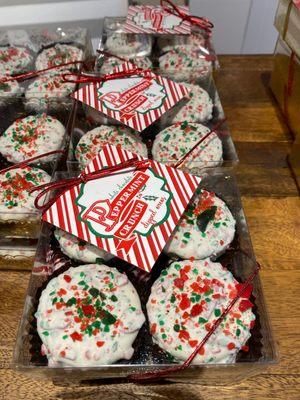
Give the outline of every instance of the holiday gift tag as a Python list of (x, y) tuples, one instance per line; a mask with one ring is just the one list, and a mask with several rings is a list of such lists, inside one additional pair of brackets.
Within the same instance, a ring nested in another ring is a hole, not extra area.
[[(145, 72), (144, 74), (109, 80), (99, 83), (92, 83), (80, 89), (72, 95), (76, 99), (90, 106), (112, 118), (140, 132), (149, 126), (184, 97), (188, 94), (189, 90), (182, 84), (174, 82), (169, 79), (162, 77), (151, 72)], [(130, 63), (126, 63), (114, 68), (113, 72), (127, 72), (132, 70), (133, 65)]]
[[(150, 165), (142, 169), (130, 167), (115, 173), (74, 186), (60, 195), (57, 199), (43, 215), (42, 219), (128, 262), (146, 271), (150, 271), (172, 233), (200, 182), (200, 178), (148, 159)], [(92, 161), (85, 170), (86, 174), (108, 167), (114, 166), (133, 158), (134, 154), (118, 146), (106, 145)], [(137, 156), (139, 160), (146, 160), (140, 156)]]
[[(129, 6), (126, 22), (124, 26), (125, 32), (131, 33), (166, 34), (191, 34), (191, 27), (190, 22), (183, 19), (179, 16), (173, 14), (159, 6), (143, 5), (145, 6)], [(178, 6), (178, 9), (184, 14), (188, 14), (189, 10), (188, 7), (182, 6)]]

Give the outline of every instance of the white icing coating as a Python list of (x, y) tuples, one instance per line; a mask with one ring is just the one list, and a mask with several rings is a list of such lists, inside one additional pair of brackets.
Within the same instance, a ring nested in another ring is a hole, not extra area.
[[(176, 255), (184, 259), (188, 259), (192, 257), (196, 259), (202, 259), (210, 257), (216, 257), (226, 250), (234, 238), (235, 230), (235, 220), (225, 202), (216, 196), (215, 193), (202, 190), (201, 195), (195, 197), (186, 210), (171, 236), (167, 244), (164, 249), (165, 252), (172, 255)], [(201, 224), (199, 226), (196, 218), (202, 215), (202, 220), (205, 220), (205, 215), (213, 209), (213, 217), (208, 218), (208, 222), (206, 226)]]
[(70, 234), (67, 232), (57, 228), (55, 231), (55, 236), (59, 243), (63, 253), (72, 259), (80, 261), (86, 263), (93, 263), (101, 261), (108, 261), (114, 256), (109, 253), (97, 247), (82, 240), (75, 236)]
[(50, 177), (47, 173), (40, 169), (27, 166), (28, 167), (13, 169), (7, 172), (0, 173), (0, 221), (37, 219), (38, 217), (34, 203), (36, 197), (38, 192), (29, 193), (28, 189), (50, 182)]
[(190, 89), (190, 91), (187, 96), (189, 102), (185, 102), (183, 106), (183, 101), (176, 105), (171, 109), (170, 116), (171, 116), (170, 121), (172, 123), (184, 121), (193, 122), (204, 122), (210, 120), (212, 117), (213, 103), (208, 93), (202, 88), (198, 85), (184, 83), (184, 87), (185, 86)]
[(168, 77), (177, 81), (189, 81), (195, 79), (205, 79), (210, 75), (212, 66), (210, 61), (205, 60), (201, 54), (193, 49), (189, 48), (185, 48), (185, 46), (178, 46), (172, 50), (162, 55), (159, 59), (159, 66), (162, 74)]
[(127, 150), (138, 154), (144, 157), (147, 157), (147, 147), (138, 136), (133, 134), (129, 128), (122, 126), (109, 126), (103, 125), (85, 133), (80, 140), (75, 150), (75, 156), (82, 166), (85, 166), (97, 155), (104, 145), (108, 144), (115, 145), (120, 145)]
[[(114, 67), (122, 65), (125, 61), (118, 59), (120, 58), (114, 57), (106, 57), (102, 65), (100, 70), (101, 74), (107, 74), (111, 73)], [(147, 57), (134, 57), (127, 60), (129, 61), (135, 65), (136, 67), (144, 69), (152, 68), (152, 64), (151, 60)]]
[[(46, 114), (37, 114), (18, 119), (4, 132), (0, 138), (0, 150), (3, 156), (9, 161), (13, 163), (17, 163), (36, 156), (52, 151), (62, 149), (64, 140), (65, 130), (64, 126), (56, 118)], [(54, 154), (35, 161), (34, 164), (42, 162), (43, 163), (49, 162), (55, 160), (58, 154)]]
[(137, 292), (126, 275), (104, 265), (90, 264), (69, 269), (51, 280), (41, 295), (38, 309), (36, 313), (38, 333), (43, 343), (43, 351), (48, 356), (49, 366), (62, 365), (66, 366), (87, 367), (111, 364), (121, 359), (130, 359), (134, 352), (132, 345), (139, 331), (145, 320)]
[[(147, 309), (153, 341), (178, 360), (183, 361), (189, 357), (230, 302), (236, 295), (239, 289), (236, 288), (237, 282), (229, 271), (220, 264), (207, 259), (193, 262), (185, 261), (172, 263), (161, 275), (153, 285), (147, 305)], [(231, 363), (235, 361), (237, 353), (245, 344), (251, 335), (250, 330), (254, 323), (255, 317), (251, 310), (252, 305), (247, 298), (240, 298), (221, 324), (208, 340), (195, 358), (192, 364), (209, 363)]]
[(28, 69), (32, 61), (32, 57), (28, 49), (21, 47), (9, 47), (5, 46), (0, 48), (0, 75), (10, 75), (23, 73), (28, 71)]
[[(152, 152), (153, 158), (157, 161), (172, 165), (183, 158), (196, 144), (203, 137), (211, 130), (204, 125), (197, 123), (189, 123), (186, 121), (178, 122), (166, 128), (157, 135), (153, 143)], [(212, 132), (202, 143), (193, 150), (185, 160), (180, 167), (181, 168), (185, 167), (187, 169), (207, 167), (213, 167), (221, 164), (222, 160), (222, 143), (215, 132)]]
[(0, 104), (2, 101), (4, 97), (4, 102), (7, 97), (11, 97), (22, 94), (22, 89), (19, 84), (18, 81), (15, 80), (6, 82), (1, 82), (1, 79), (5, 77), (4, 76), (0, 76)]
[(146, 41), (140, 40), (139, 35), (122, 33), (115, 32), (108, 36), (105, 45), (107, 51), (113, 54), (121, 55), (125, 55), (128, 57), (135, 57), (140, 53), (147, 54), (151, 49), (151, 45)]
[(200, 34), (193, 34), (193, 33), (189, 35), (162, 35), (158, 37), (158, 45), (162, 53), (163, 52), (164, 53), (176, 48), (184, 46), (184, 48), (188, 48), (193, 49), (193, 48), (198, 49), (205, 47), (205, 41), (204, 37)]
[[(56, 44), (55, 46), (45, 49), (37, 56), (36, 61), (36, 69), (39, 70), (54, 66), (57, 66), (61, 64), (70, 62), (75, 61), (81, 61), (83, 57), (83, 51), (76, 47), (71, 45), (61, 44)], [(78, 66), (74, 65), (70, 65), (69, 69), (74, 69)]]

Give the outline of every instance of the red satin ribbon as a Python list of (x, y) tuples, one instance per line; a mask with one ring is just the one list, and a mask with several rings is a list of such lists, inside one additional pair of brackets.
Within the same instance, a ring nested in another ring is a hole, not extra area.
[(82, 61), (73, 61), (65, 63), (55, 66), (49, 67), (44, 69), (33, 71), (26, 73), (13, 76), (11, 76), (5, 77), (0, 79), (0, 83), (3, 83), (16, 80), (18, 81), (20, 80), (24, 80), (35, 77), (46, 72), (50, 70), (56, 69), (60, 69), (62, 67), (72, 65), (80, 64), (84, 65), (86, 64)]
[[(145, 70), (144, 69), (135, 67), (135, 68), (126, 71), (122, 71), (114, 73), (101, 76), (89, 75), (84, 74), (66, 73), (61, 76), (65, 82), (78, 83), (102, 83), (111, 80), (120, 79), (136, 75), (144, 76), (147, 78), (152, 79), (150, 68)], [(78, 78), (75, 79), (69, 79), (74, 76)]]
[[(167, 12), (176, 16), (180, 17), (182, 20), (187, 21), (194, 25), (196, 25), (209, 34), (207, 35), (211, 35), (212, 29), (214, 27), (213, 23), (206, 18), (204, 17), (200, 17), (186, 14), (170, 0), (161, 0), (160, 3), (161, 7)], [(168, 3), (168, 6), (164, 5), (164, 3)]]
[(13, 169), (27, 167), (33, 161), (49, 156), (55, 154), (64, 154), (65, 152), (65, 150), (53, 150), (55, 151), (48, 152), (28, 159), (8, 167), (1, 170), (0, 171), (1, 175), (2, 174)]
[(196, 356), (223, 321), (230, 311), (250, 286), (255, 277), (258, 273), (261, 267), (260, 264), (257, 263), (254, 271), (241, 286), (241, 288), (233, 300), (230, 302), (221, 315), (214, 323), (210, 330), (188, 358), (183, 364), (161, 370), (157, 370), (139, 374), (133, 374), (128, 376), (128, 380), (135, 382), (141, 382), (153, 379), (164, 377), (172, 373), (176, 373), (181, 371), (189, 367)]
[(111, 174), (122, 170), (126, 168), (133, 167), (140, 169), (146, 169), (150, 164), (150, 160), (139, 160), (136, 156), (120, 164), (99, 170), (89, 173), (82, 172), (78, 177), (65, 179), (55, 182), (51, 182), (29, 189), (29, 193), (31, 193), (38, 190), (42, 190), (37, 196), (34, 203), (35, 207), (39, 210), (45, 211), (47, 209), (53, 204), (62, 193), (57, 194), (45, 204), (39, 206), (39, 200), (49, 192), (53, 190), (64, 189), (64, 192), (69, 189), (82, 183), (101, 178)]
[(225, 122), (227, 118), (225, 118), (221, 120), (211, 129), (213, 130), (210, 131), (197, 142), (181, 159), (176, 163), (172, 166), (175, 168), (179, 167), (190, 155), (200, 144), (214, 132)]

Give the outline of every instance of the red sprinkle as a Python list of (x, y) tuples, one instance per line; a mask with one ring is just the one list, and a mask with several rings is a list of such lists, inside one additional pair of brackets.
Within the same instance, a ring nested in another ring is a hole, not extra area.
[(76, 332), (74, 332), (69, 336), (71, 337), (73, 341), (82, 341), (82, 335), (79, 333), (75, 331)]
[(250, 309), (254, 306), (253, 305), (248, 299), (245, 299), (241, 300), (241, 301), (239, 305), (239, 310), (242, 312), (247, 311), (245, 310)]
[(156, 332), (157, 325), (158, 324), (154, 323), (151, 325), (151, 329), (149, 330), (151, 330), (151, 334), (155, 334)]
[(105, 343), (104, 341), (97, 341), (96, 343), (98, 347), (102, 347)]
[(178, 335), (180, 339), (183, 339), (188, 340), (190, 337), (189, 333), (187, 332), (189, 331), (181, 330), (179, 331), (179, 335)]
[(57, 293), (59, 297), (60, 295), (60, 297), (67, 294), (67, 291), (65, 289), (61, 288)]
[(228, 350), (232, 350), (236, 348), (234, 347), (236, 347), (234, 343), (231, 342), (227, 344), (227, 346)]
[(180, 309), (183, 310), (187, 309), (190, 305), (190, 301), (186, 293), (183, 293), (182, 296), (181, 300), (179, 304)]
[(70, 282), (72, 278), (68, 275), (64, 275), (63, 277), (65, 281), (69, 283)]
[[(251, 296), (253, 288), (253, 285), (249, 284), (248, 286), (243, 293), (241, 297), (244, 298), (249, 298)], [(235, 285), (238, 292), (242, 290), (244, 286), (244, 284), (242, 283), (238, 283)]]
[(85, 316), (92, 315), (95, 311), (94, 307), (91, 305), (82, 305), (82, 309), (83, 313)]
[(189, 344), (191, 347), (196, 347), (198, 343), (198, 341), (196, 340), (191, 340), (190, 339)]
[(174, 284), (177, 288), (182, 289), (184, 286), (184, 282), (181, 278), (177, 278), (174, 280)]
[(202, 306), (199, 304), (195, 304), (192, 308), (190, 314), (193, 318), (194, 317), (198, 315), (201, 314), (201, 313), (203, 310)]
[(245, 352), (248, 352), (249, 350), (249, 346), (245, 345), (241, 347), (241, 350)]

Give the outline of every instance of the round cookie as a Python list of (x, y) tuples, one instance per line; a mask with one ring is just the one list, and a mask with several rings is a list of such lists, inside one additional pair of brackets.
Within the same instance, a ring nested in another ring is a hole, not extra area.
[(187, 49), (189, 48), (191, 49), (195, 48), (196, 49), (200, 49), (205, 47), (205, 43), (206, 41), (204, 37), (200, 34), (191, 33), (190, 35), (181, 35), (177, 36), (169, 35), (161, 35), (157, 40), (158, 46), (163, 54), (164, 53), (183, 46)]
[(28, 49), (21, 47), (9, 47), (5, 46), (0, 48), (0, 75), (9, 75), (20, 74), (28, 71), (29, 67), (32, 62), (32, 57)]
[(109, 253), (94, 246), (63, 230), (56, 228), (54, 234), (60, 245), (62, 252), (70, 258), (79, 261), (86, 263), (97, 263), (110, 260), (114, 256)]
[(37, 210), (34, 205), (34, 201), (38, 193), (38, 192), (29, 193), (28, 190), (33, 187), (36, 187), (49, 182), (51, 178), (47, 173), (40, 169), (27, 166), (27, 167), (13, 169), (6, 172), (0, 173), (0, 220), (4, 221), (7, 220), (16, 220), (36, 218), (35, 216), (30, 217), (29, 213), (33, 213)]
[(192, 48), (185, 48), (185, 46), (178, 46), (172, 50), (162, 55), (159, 59), (159, 67), (162, 74), (176, 81), (189, 81), (195, 79), (204, 79), (208, 77), (211, 71), (212, 66), (210, 61), (205, 60), (199, 52)]
[(128, 34), (124, 33), (114, 32), (108, 36), (105, 45), (107, 51), (113, 54), (121, 55), (125, 55), (128, 57), (144, 56), (151, 51), (151, 46), (150, 41), (142, 36), (135, 34)]
[[(17, 119), (2, 135), (0, 138), (0, 153), (10, 162), (17, 163), (25, 160), (51, 151), (62, 149), (65, 132), (64, 126), (56, 118), (46, 114), (39, 114), (37, 115), (32, 115), (21, 119)], [(57, 153), (40, 159), (33, 163), (44, 163), (52, 161), (56, 159)]]
[[(108, 74), (112, 72), (113, 68), (118, 66), (124, 63), (124, 61), (119, 59), (116, 57), (108, 57), (107, 59), (106, 57), (100, 69), (100, 73), (103, 74)], [(152, 68), (152, 64), (151, 60), (147, 57), (134, 57), (127, 60), (130, 62), (136, 66), (136, 67), (144, 69)]]
[[(39, 70), (55, 66), (59, 66), (61, 64), (70, 62), (75, 61), (81, 61), (83, 57), (83, 51), (76, 47), (71, 45), (61, 44), (56, 44), (55, 46), (45, 49), (37, 56), (35, 64), (36, 64), (36, 69)], [(70, 69), (75, 69), (77, 65), (73, 64), (75, 65), (70, 65)]]
[[(147, 310), (153, 341), (179, 361), (184, 361), (192, 354), (195, 348), (203, 339), (221, 314), (238, 292), (238, 283), (229, 271), (220, 264), (207, 260), (199, 260), (193, 262), (185, 261), (172, 263), (167, 269), (163, 270), (160, 276), (154, 284), (147, 305)], [(208, 363), (232, 363), (251, 335), (250, 330), (255, 322), (255, 316), (251, 310), (253, 305), (247, 298), (240, 298), (221, 324), (208, 340), (193, 361), (193, 364)]]
[[(166, 128), (157, 135), (153, 143), (152, 152), (154, 160), (172, 165), (183, 158), (189, 150), (191, 150), (195, 144), (211, 130), (204, 125), (197, 123), (189, 123), (185, 121), (182, 122), (178, 122)], [(190, 170), (194, 168), (213, 167), (222, 164), (222, 143), (215, 132), (213, 132), (199, 145), (193, 151), (180, 166), (180, 168), (185, 168)]]
[(115, 269), (103, 265), (89, 264), (70, 269), (51, 280), (41, 295), (36, 315), (37, 321), (37, 331), (43, 343), (42, 352), (48, 356), (49, 366), (66, 366), (87, 367), (111, 364), (121, 359), (130, 359), (134, 351), (132, 345), (139, 331), (145, 320), (137, 292), (125, 274), (122, 274)]
[(196, 196), (187, 208), (164, 249), (164, 251), (170, 255), (175, 255), (187, 260), (192, 257), (195, 259), (200, 259), (216, 257), (226, 250), (234, 238), (235, 232), (235, 219), (224, 201), (215, 195), (215, 193), (202, 190), (200, 196)]
[(22, 89), (19, 84), (17, 80), (5, 82), (1, 82), (1, 78), (5, 78), (0, 76), (0, 106), (4, 106), (6, 104), (13, 102), (16, 98), (20, 97), (22, 93)]
[[(33, 81), (28, 87), (25, 93), (26, 105), (27, 106), (34, 110), (39, 111), (46, 108), (58, 108), (62, 103), (66, 103), (69, 99), (70, 102), (69, 96), (75, 89), (75, 84), (70, 82), (65, 82), (62, 77), (61, 73), (59, 74), (55, 73), (48, 73), (40, 76)], [(64, 100), (61, 98), (68, 98)], [(68, 72), (67, 70), (62, 72)]]
[(235, 220), (229, 209), (224, 201), (217, 197), (215, 193), (202, 190), (200, 196), (196, 196), (187, 208), (164, 249), (165, 252), (171, 255), (175, 255), (185, 259), (193, 257), (197, 260), (209, 257), (216, 257), (224, 252), (233, 240), (235, 231)]
[(187, 96), (189, 101), (182, 106), (180, 103), (171, 109), (171, 122), (172, 123), (184, 121), (191, 122), (204, 122), (210, 120), (212, 117), (213, 107), (213, 103), (208, 93), (202, 88), (198, 85), (184, 83), (185, 86), (190, 89), (190, 91)]
[(121, 126), (109, 126), (103, 125), (93, 129), (82, 136), (75, 150), (75, 156), (82, 166), (85, 166), (97, 155), (104, 145), (108, 144), (115, 145), (121, 145), (125, 149), (134, 153), (136, 153), (144, 157), (147, 157), (147, 147), (138, 136), (132, 134), (129, 128)]

